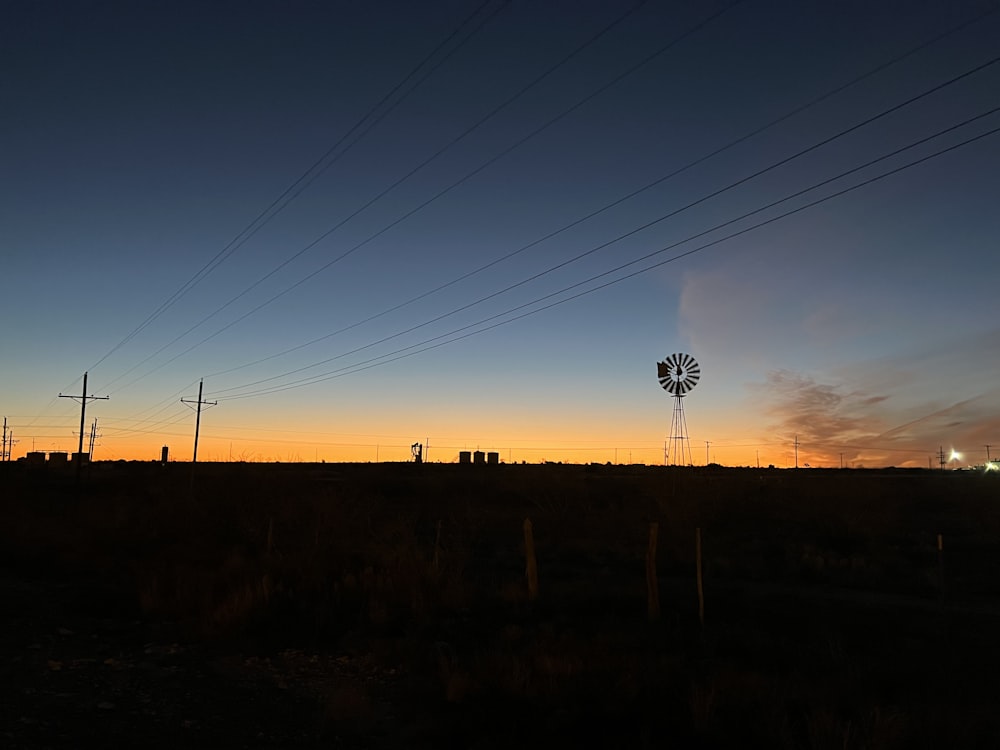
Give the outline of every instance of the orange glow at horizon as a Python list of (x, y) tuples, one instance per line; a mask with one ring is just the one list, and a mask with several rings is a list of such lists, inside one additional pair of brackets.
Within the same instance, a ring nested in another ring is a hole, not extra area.
[[(423, 444), (424, 460), (431, 463), (458, 463), (459, 451), (497, 452), (501, 463), (635, 464), (660, 465), (673, 462), (664, 454), (665, 440), (588, 438), (580, 433), (539, 435), (537, 439), (503, 436), (482, 440), (426, 435), (409, 439), (400, 435), (351, 433), (335, 434), (282, 431), (282, 435), (225, 435), (224, 427), (213, 434), (206, 429), (199, 437), (198, 458), (200, 462), (367, 463), (412, 461), (411, 446), (416, 442)], [(94, 461), (157, 461), (166, 445), (170, 461), (191, 461), (194, 433), (172, 432), (158, 435), (112, 437), (109, 430), (94, 449)], [(702, 466), (709, 463), (732, 467), (791, 468), (795, 466), (794, 446), (763, 442), (757, 446), (744, 442), (732, 445), (710, 441), (707, 455), (702, 442), (690, 440), (692, 466)], [(894, 459), (879, 451), (808, 451), (799, 446), (798, 468), (875, 468), (885, 466), (926, 468), (928, 459), (917, 452), (902, 452)], [(71, 452), (77, 448), (62, 441), (60, 445), (38, 446), (37, 450), (45, 452), (60, 450)], [(31, 442), (17, 446), (11, 454), (11, 460), (16, 460), (32, 450)]]

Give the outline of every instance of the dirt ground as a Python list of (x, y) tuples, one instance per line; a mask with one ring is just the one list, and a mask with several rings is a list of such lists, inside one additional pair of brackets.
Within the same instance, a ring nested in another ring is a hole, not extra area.
[[(178, 547), (169, 536), (171, 494), (158, 511), (156, 486), (141, 497), (158, 521), (145, 532), (144, 514), (114, 516), (134, 500), (134, 490), (94, 488), (81, 507), (113, 495), (100, 514), (76, 513), (89, 529), (53, 527), (65, 515), (62, 500), (6, 505), (5, 548), (0, 555), (0, 744), (7, 748), (156, 747), (524, 748), (546, 746), (653, 747), (916, 748), (1000, 746), (1000, 649), (996, 645), (1000, 604), (990, 567), (996, 544), (990, 487), (968, 507), (951, 491), (945, 504), (917, 496), (914, 483), (877, 484), (871, 498), (826, 517), (820, 497), (815, 510), (802, 511), (801, 494), (821, 487), (734, 482), (735, 500), (719, 493), (718, 510), (663, 506), (664, 532), (690, 519), (706, 526), (705, 625), (700, 624), (689, 551), (661, 536), (659, 591), (662, 615), (648, 622), (643, 554), (651, 504), (631, 509), (627, 499), (644, 493), (627, 482), (597, 476), (581, 520), (559, 491), (531, 477), (531, 496), (519, 506), (511, 488), (496, 503), (477, 485), (480, 503), (441, 496), (451, 480), (439, 479), (433, 493), (400, 480), (347, 493), (344, 480), (334, 486), (348, 509), (331, 523), (372, 527), (381, 512), (397, 535), (405, 529), (394, 496), (439, 497), (418, 509), (415, 543), (431, 559), (437, 518), (445, 519), (441, 554), (462, 549), (464, 566), (453, 582), (472, 586), (462, 597), (436, 604), (409, 602), (396, 566), (396, 589), (382, 598), (404, 616), (377, 618), (375, 595), (360, 599), (362, 616), (318, 628), (297, 627), (319, 607), (312, 599), (276, 625), (211, 635), (143, 606), (143, 590), (126, 565), (137, 560), (152, 571), (169, 562), (228, 581), (198, 540)], [(207, 540), (223, 551), (216, 559), (256, 572), (254, 551), (284, 545), (289, 581), (308, 557), (289, 542), (298, 510), (273, 527), (247, 515), (243, 531), (227, 525), (247, 501), (218, 497), (224, 523)], [(528, 512), (536, 518), (541, 597), (526, 602), (519, 520)], [(924, 527), (947, 530), (949, 588), (942, 587), (932, 538), (915, 548), (907, 540)], [(623, 519), (631, 532), (608, 546), (593, 541)], [(319, 549), (322, 538), (306, 525), (299, 537)], [(848, 514), (854, 526), (832, 526), (830, 520)], [(894, 566), (913, 558), (917, 576)], [(354, 600), (347, 596), (333, 614), (340, 617)], [(757, 540), (780, 521), (780, 535)], [(883, 522), (899, 536), (881, 540)], [(342, 588), (346, 573), (324, 585)], [(903, 493), (914, 503), (883, 500)], [(475, 534), (456, 535), (474, 520)], [(373, 587), (391, 585), (376, 575)]]
[[(220, 642), (187, 642), (173, 625), (145, 620), (112, 588), (95, 581), (13, 579), (8, 571), (0, 583), (7, 613), (0, 627), (0, 661), (4, 668), (1, 741), (6, 748), (106, 747), (110, 745), (154, 747), (526, 747), (599, 738), (603, 747), (655, 747), (670, 739), (691, 747), (727, 747), (740, 732), (720, 726), (741, 720), (746, 691), (761, 690), (786, 712), (795, 685), (807, 685), (801, 701), (821, 706), (856, 703), (853, 709), (838, 708), (853, 720), (804, 718), (806, 727), (779, 739), (785, 747), (829, 747), (838, 737), (848, 747), (939, 747), (940, 735), (962, 726), (957, 746), (991, 747), (1000, 734), (1000, 722), (990, 716), (999, 694), (993, 678), (1000, 663), (992, 635), (1000, 624), (1000, 610), (976, 608), (942, 613), (937, 603), (902, 596), (892, 600), (840, 591), (799, 591), (767, 586), (713, 593), (709, 642), (694, 635), (678, 650), (678, 625), (664, 624), (651, 639), (647, 626), (626, 625), (610, 612), (558, 617), (550, 613), (499, 628), (451, 623), (448, 642), (360, 636), (311, 649), (245, 639)], [(562, 679), (561, 687), (526, 698), (470, 686), (460, 670), (441, 676), (451, 663), (504, 649), (534, 653), (542, 641), (548, 658), (521, 680)], [(416, 672), (408, 653), (416, 646), (442, 662), (428, 675)], [(598, 642), (601, 686), (589, 684), (586, 644)], [(620, 645), (614, 658), (605, 652), (608, 637)], [(917, 726), (936, 731), (914, 744)], [(915, 708), (928, 712), (915, 726)]]
[(8, 748), (104, 746), (163, 747), (310, 747), (325, 739), (340, 747), (332, 723), (355, 722), (354, 734), (365, 734), (363, 746), (374, 747), (394, 729), (390, 698), (398, 673), (377, 666), (364, 656), (255, 648), (249, 643), (184, 643), (171, 625), (146, 621), (122, 602), (121, 593), (92, 581), (27, 580), (11, 578), (9, 570), (0, 583), (0, 593), (6, 613), (0, 626), (0, 662), (4, 666), (1, 743)]

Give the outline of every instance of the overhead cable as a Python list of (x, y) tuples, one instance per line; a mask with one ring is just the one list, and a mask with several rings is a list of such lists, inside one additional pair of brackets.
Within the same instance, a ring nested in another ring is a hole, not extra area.
[[(442, 50), (494, 0), (485, 0), (442, 41), (394, 86), (362, 117), (318, 159), (262, 211), (210, 260), (127, 335), (87, 369), (93, 370), (113, 353), (130, 341), (226, 260), (251, 237), (279, 213), (357, 142), (357, 138), (337, 154), (330, 158), (351, 135), (363, 128), (361, 137), (404, 100), (443, 60), (393, 103), (386, 104)], [(478, 28), (445, 55), (445, 60), (455, 53)], [(492, 17), (511, 0), (504, 0), (486, 20)]]
[[(997, 127), (830, 194), (663, 260), (585, 290), (472, 331), (467, 330), (571, 290), (653, 257), (691, 240), (691, 237), (658, 250), (618, 267), (594, 276), (532, 301), (449, 332), (377, 357), (322, 374), (265, 389), (229, 396), (219, 395), (229, 391), (251, 386), (255, 383), (217, 391), (210, 394), (224, 401), (267, 395), (310, 385), (386, 364), (471, 337), (555, 307), (632, 278), (766, 226), (899, 173), (937, 157), (996, 134), (1000, 131)], [(714, 227), (695, 236), (702, 236), (793, 198), (844, 176), (842, 174)], [(853, 172), (867, 165), (847, 171)], [(892, 154), (874, 161), (880, 161)]]
[(807, 110), (890, 67), (943, 39), (960, 31), (998, 10), (999, 6), (987, 10), (975, 17), (911, 48), (899, 55), (834, 88), (708, 153), (703, 155), (664, 175), (569, 223), (476, 268), (382, 311), (319, 337), (256, 360), (212, 373), (212, 377), (226, 374), (278, 358), (329, 339), (415, 303), (491, 268), (614, 208), (643, 193), (709, 160)]
[[(666, 52), (681, 41), (687, 38), (744, 0), (735, 0), (732, 4), (713, 14), (673, 39), (571, 106), (528, 133), (459, 179), (408, 211), (362, 241), (254, 307), (208, 336), (143, 374), (118, 390), (120, 391), (206, 343), (235, 325), (263, 309), (329, 268), (352, 253), (369, 243), (461, 185), (519, 147), (544, 131), (624, 79)], [(311, 248), (334, 230), (330, 229), (308, 244), (305, 249)]]

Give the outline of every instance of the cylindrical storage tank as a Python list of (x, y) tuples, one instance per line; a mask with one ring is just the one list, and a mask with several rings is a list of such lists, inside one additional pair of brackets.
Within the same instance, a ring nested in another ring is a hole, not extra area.
[(46, 459), (46, 454), (42, 451), (33, 451), (26, 454), (26, 463), (31, 466), (44, 466)]
[(166, 464), (168, 462), (169, 446), (163, 446), (161, 450), (161, 460), (160, 458), (162, 464)]
[(88, 463), (89, 459), (89, 453), (83, 453), (73, 452), (71, 456), (71, 461), (74, 465), (78, 463), (83, 464)]
[(471, 463), (471, 457), (472, 455), (470, 451), (459, 451), (459, 464), (466, 464)]
[(491, 465), (497, 465), (499, 462), (499, 452), (487, 452), (487, 463)]
[(48, 461), (50, 465), (66, 465), (68, 462), (68, 454), (65, 452), (50, 452), (48, 456)]
[(485, 464), (485, 452), (476, 450), (473, 454), (473, 464)]

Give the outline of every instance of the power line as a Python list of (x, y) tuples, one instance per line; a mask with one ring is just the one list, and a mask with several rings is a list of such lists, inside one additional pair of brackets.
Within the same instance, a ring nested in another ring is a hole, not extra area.
[[(568, 108), (531, 131), (460, 178), (339, 255), (251, 309), (208, 336), (130, 382), (120, 390), (129, 386), (185, 355), (284, 296), (417, 213), (464, 183), (601, 94), (668, 51), (674, 46), (703, 28), (732, 8), (745, 0), (735, 0), (730, 5), (713, 14), (674, 38)], [(320, 235), (306, 246), (299, 254), (319, 243), (336, 229), (338, 225)], [(157, 354), (180, 339), (186, 332), (166, 346), (160, 349)], [(140, 365), (150, 358), (156, 354), (143, 360)]]
[[(473, 12), (394, 86), (360, 119), (318, 159), (262, 211), (207, 263), (135, 328), (98, 360), (90, 369), (94, 369), (111, 355), (137, 335), (227, 259), (251, 237), (286, 207), (371, 129), (415, 90), (420, 83), (442, 63), (453, 55), (480, 28), (482, 24), (453, 49), (415, 85), (376, 117), (375, 113), (381, 108), (444, 48), (493, 0), (485, 0)], [(354, 133), (363, 127), (367, 120), (372, 120), (356, 139), (324, 165), (334, 152)], [(483, 23), (497, 14), (511, 0), (504, 0)]]
[[(380, 366), (497, 328), (619, 283), (771, 224), (896, 174), (942, 155), (1000, 132), (998, 127), (830, 194), (679, 254), (559, 300), (470, 332), (440, 341), (445, 338), (524, 308), (611, 274), (687, 242), (690, 238), (660, 249), (628, 263), (506, 311), (418, 343), (360, 363), (284, 385), (252, 392), (222, 397), (225, 401), (266, 395), (309, 385)], [(701, 233), (699, 237), (804, 193), (814, 188), (808, 188), (793, 195)], [(219, 394), (253, 385), (247, 384), (215, 392)], [(839, 175), (820, 184), (839, 179)]]
[[(140, 366), (200, 327), (342, 227), (443, 155), (538, 85), (624, 21), (648, 1), (640, 0), (573, 50), (517, 91), (430, 155), (368, 200), (304, 247), (288, 257), (270, 271), (146, 358), (134, 367)], [(340, 255), (331, 263), (324, 266), (322, 270), (344, 259), (379, 235), (375, 235), (362, 243), (358, 244)], [(248, 315), (259, 309), (255, 307)], [(244, 319), (239, 317), (234, 323)]]
[(182, 423), (187, 420), (189, 412), (185, 411), (180, 413), (176, 413), (168, 417), (158, 421), (153, 422), (145, 429), (125, 427), (104, 427), (108, 430), (113, 430), (120, 435), (129, 434), (158, 434), (162, 429), (152, 429), (152, 427), (171, 427)]
[[(798, 191), (782, 199), (750, 212), (705, 231), (662, 249), (631, 262), (623, 265), (599, 275), (561, 290), (545, 296), (538, 300), (533, 301), (486, 319), (477, 322), (448, 333), (405, 348), (377, 358), (343, 368), (330, 373), (305, 379), (295, 384), (286, 384), (282, 386), (277, 386), (273, 389), (268, 389), (262, 390), (258, 393), (254, 393), (236, 394), (228, 397), (224, 397), (225, 400), (262, 395), (283, 390), (288, 390), (294, 387), (303, 387), (319, 381), (319, 379), (325, 380), (334, 377), (338, 377), (343, 374), (348, 374), (380, 364), (385, 364), (389, 361), (394, 361), (405, 356), (409, 356), (420, 352), (414, 351), (410, 351), (415, 347), (419, 347), (434, 341), (454, 334), (475, 326), (481, 325), (490, 320), (506, 315), (562, 293), (622, 269), (637, 262), (645, 260), (697, 237), (706, 235), (720, 228), (736, 222), (793, 198), (803, 194), (822, 185), (827, 184), (866, 167), (902, 152), (915, 146), (930, 140), (979, 118), (996, 111), (996, 108), (988, 112), (969, 119), (963, 122), (903, 147), (883, 156), (823, 181), (803, 190)], [(910, 167), (946, 152), (967, 144), (980, 138), (993, 134), (997, 130), (993, 130), (976, 137), (942, 150), (886, 173), (870, 179), (832, 195), (826, 197), (807, 205), (749, 228), (733, 234), (684, 254), (655, 265), (655, 267), (687, 255), (709, 246), (733, 237), (755, 228), (774, 221), (788, 215), (799, 211), (825, 201), (861, 186), (876, 180)], [(485, 329), (479, 330), (433, 346), (428, 346), (419, 351), (423, 351), (470, 336), (513, 321), (556, 305), (569, 300), (565, 299), (554, 303), (538, 310), (533, 310), (518, 316), (513, 319), (500, 322)], [(637, 272), (626, 277), (614, 280), (597, 288), (602, 288), (613, 283), (617, 283), (625, 278), (630, 278), (638, 273), (642, 273), (651, 269), (651, 267)], [(251, 383), (240, 386), (221, 390), (219, 393), (245, 388), (257, 383)], [(576, 295), (570, 299), (574, 299), (584, 294), (588, 294), (597, 289), (590, 289)], [(134, 430), (134, 432), (157, 432), (154, 430)], [(386, 361), (377, 361), (391, 356), (394, 358)], [(411, 352), (408, 354), (402, 354), (402, 356), (393, 356), (409, 351)]]
[[(573, 50), (513, 94), (424, 160), (393, 182), (311, 242), (290, 256), (236, 295), (139, 362), (113, 381), (115, 382), (155, 357), (206, 323), (325, 239), (459, 143), (546, 79), (629, 17), (648, 1), (640, 0)], [(206, 339), (165, 362), (124, 387), (127, 387), (204, 343)], [(335, 262), (341, 261), (366, 243), (361, 243), (336, 258)], [(259, 306), (229, 325), (233, 325), (259, 309)], [(447, 59), (447, 57), (427, 72), (428, 76)], [(208, 338), (210, 338), (227, 329), (228, 325)], [(364, 136), (366, 129), (352, 144)]]
[(336, 336), (408, 306), (491, 268), (608, 211), (613, 208), (743, 143), (792, 118), (929, 47), (938, 42), (961, 31), (1000, 9), (999, 6), (990, 8), (961, 24), (945, 31), (872, 68), (847, 82), (835, 87), (776, 118), (652, 181), (549, 233), (451, 280), (380, 312), (332, 332), (266, 357), (213, 373), (213, 377), (225, 374), (283, 356)]
[[(765, 173), (834, 139), (857, 129), (861, 125), (855, 125), (834, 136), (735, 182), (628, 232), (525, 279), (426, 321), (338, 355), (277, 375), (255, 381), (246, 385), (223, 390), (232, 390), (278, 379), (322, 365), (399, 337), (461, 312), (568, 265), (610, 245), (705, 201)], [(754, 215), (899, 154), (1000, 111), (1000, 107), (996, 107), (888, 153), (763, 206), (698, 233), (584, 281), (520, 306), (524, 307), (640, 262)], [(879, 115), (866, 121), (870, 122), (898, 107), (894, 107)], [(499, 316), (513, 312), (509, 310)]]
[[(432, 319), (347, 353), (348, 354), (382, 343), (448, 317), (538, 279), (624, 239), (640, 232), (744, 184), (793, 161), (855, 131), (939, 91), (1000, 61), (1000, 57), (996, 57), (991, 60), (950, 79), (860, 122), (768, 166), (701, 197), (687, 204), (599, 245), (585, 252), (506, 287)], [(239, 318), (163, 364), (168, 364), (178, 357), (189, 352), (265, 306), (297, 285), (289, 288), (262, 304), (254, 308)], [(499, 260), (506, 259), (555, 235), (589, 218), (585, 217), (580, 220), (523, 247)], [(355, 324), (340, 329), (330, 334), (314, 339), (311, 343), (326, 339), (349, 330), (384, 314), (380, 313)], [(606, 207), (608, 208), (683, 171), (686, 166), (625, 197)], [(289, 374), (301, 371), (346, 355), (340, 355), (291, 371)], [(267, 357), (251, 363), (256, 364), (306, 346), (294, 347), (272, 357)], [(215, 374), (227, 373), (242, 368), (241, 367), (227, 369)], [(709, 157), (710, 155), (691, 163), (692, 166)], [(410, 301), (415, 301), (433, 292), (429, 292)], [(404, 305), (398, 305), (391, 310), (396, 310)], [(450, 285), (450, 283), (437, 288), (442, 289)], [(482, 268), (488, 267), (500, 261), (496, 261)], [(740, 142), (745, 139), (740, 139), (731, 145)], [(986, 115), (978, 115), (975, 119)], [(932, 137), (942, 134), (945, 130)], [(991, 114), (993, 110), (985, 114)], [(774, 122), (780, 122), (782, 118)]]

